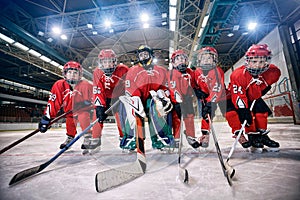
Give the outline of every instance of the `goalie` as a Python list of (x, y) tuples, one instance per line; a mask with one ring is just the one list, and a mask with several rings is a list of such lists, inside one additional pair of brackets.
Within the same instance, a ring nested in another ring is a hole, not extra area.
[[(149, 46), (141, 45), (137, 51), (138, 64), (130, 68), (127, 74), (125, 84), (125, 91), (127, 96), (140, 99), (148, 120), (150, 135), (152, 143), (152, 147), (155, 149), (161, 149), (175, 145), (171, 127), (171, 117), (170, 112), (172, 108), (172, 105), (168, 96), (166, 73), (166, 69), (160, 66), (154, 65), (152, 61), (154, 57), (153, 51)], [(136, 142), (134, 132), (130, 126), (126, 126), (131, 128), (131, 131), (125, 130), (124, 136), (121, 142), (120, 147), (124, 149), (128, 149), (132, 150), (136, 148), (135, 143)], [(137, 128), (137, 131), (142, 131), (145, 139), (145, 121), (141, 116), (137, 116), (141, 122), (141, 128)], [(131, 117), (127, 113), (127, 118)]]

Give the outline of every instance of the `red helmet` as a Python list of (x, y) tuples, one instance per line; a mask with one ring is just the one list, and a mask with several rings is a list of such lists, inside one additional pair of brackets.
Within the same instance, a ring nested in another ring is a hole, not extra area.
[[(212, 47), (206, 47), (202, 48), (198, 51), (197, 62), (198, 67), (200, 67), (204, 70), (210, 70), (216, 67), (216, 66), (218, 62), (218, 53), (216, 49)], [(212, 60), (210, 63), (205, 62), (203, 56), (206, 55), (210, 55), (210, 56)]]
[(268, 45), (266, 44), (253, 44), (247, 51), (245, 55), (246, 67), (246, 68), (249, 72), (251, 74), (254, 76), (256, 76), (262, 73), (268, 69), (269, 67), (269, 62), (271, 59), (271, 52), (268, 48)]
[[(82, 75), (82, 69), (81, 65), (77, 62), (74, 61), (70, 61), (66, 63), (63, 68), (63, 75), (67, 82), (71, 84), (75, 84), (81, 79)], [(66, 77), (67, 71), (69, 70), (77, 70), (79, 73), (79, 79), (77, 80), (68, 80)]]
[[(171, 57), (171, 61), (173, 65), (173, 67), (183, 73), (186, 72), (187, 66), (188, 57), (186, 53), (183, 50), (179, 49), (175, 51), (174, 51)], [(183, 64), (182, 62), (176, 65), (175, 62), (175, 58), (179, 56), (180, 56), (184, 57), (182, 58), (186, 60), (185, 61)]]
[(110, 76), (113, 72), (114, 71), (117, 64), (117, 58), (115, 52), (111, 49), (105, 49), (101, 50), (98, 56), (99, 60), (99, 68), (102, 69), (107, 76)]

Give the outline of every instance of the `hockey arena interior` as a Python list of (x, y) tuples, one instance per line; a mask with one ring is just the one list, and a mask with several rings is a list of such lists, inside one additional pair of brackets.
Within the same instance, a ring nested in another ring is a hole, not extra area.
[(109, 0), (24, 0), (1, 0), (0, 8), (0, 199), (10, 200), (71, 199), (173, 199), (195, 200), (202, 199), (276, 199), (297, 200), (300, 195), (300, 16), (300, 0)]

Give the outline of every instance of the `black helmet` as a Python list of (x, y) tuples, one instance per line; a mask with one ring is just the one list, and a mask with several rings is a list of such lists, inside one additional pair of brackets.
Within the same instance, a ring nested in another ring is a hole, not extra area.
[(151, 66), (154, 55), (153, 51), (149, 46), (145, 45), (141, 45), (137, 50), (137, 56), (139, 64), (145, 68), (145, 69), (149, 69), (150, 65)]

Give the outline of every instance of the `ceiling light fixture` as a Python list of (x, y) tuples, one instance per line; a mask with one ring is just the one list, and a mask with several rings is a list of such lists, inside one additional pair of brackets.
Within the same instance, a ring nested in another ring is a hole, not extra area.
[(256, 28), (257, 24), (256, 22), (250, 22), (248, 25), (248, 30), (254, 30)]
[(11, 44), (16, 41), (14, 41), (14, 40), (8, 37), (7, 36), (0, 33), (0, 38), (5, 41)]

